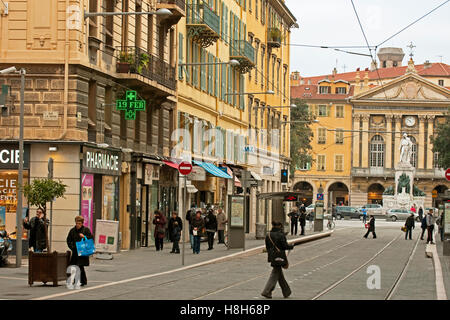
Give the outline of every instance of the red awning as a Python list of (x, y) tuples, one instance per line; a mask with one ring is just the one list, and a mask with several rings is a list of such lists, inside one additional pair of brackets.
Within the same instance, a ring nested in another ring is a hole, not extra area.
[(179, 164), (169, 161), (164, 160), (163, 162), (167, 165), (177, 170), (178, 170), (179, 166)]

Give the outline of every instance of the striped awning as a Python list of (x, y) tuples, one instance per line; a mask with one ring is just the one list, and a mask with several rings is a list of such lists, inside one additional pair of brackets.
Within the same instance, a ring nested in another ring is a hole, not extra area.
[(211, 174), (215, 176), (228, 179), (232, 179), (232, 177), (223, 171), (213, 164), (212, 163), (202, 162), (194, 160), (193, 163), (201, 167)]

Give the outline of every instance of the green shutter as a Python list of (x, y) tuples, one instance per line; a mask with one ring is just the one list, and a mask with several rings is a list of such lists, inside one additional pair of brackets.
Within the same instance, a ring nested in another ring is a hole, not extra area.
[[(232, 68), (228, 65), (227, 66), (228, 79), (227, 83), (228, 85), (228, 89), (227, 93), (233, 93), (232, 90), (232, 76), (231, 72)], [(226, 96), (228, 97), (227, 101), (230, 105), (232, 102), (232, 94), (231, 96), (230, 94)]]
[[(206, 90), (206, 67), (205, 65), (201, 65), (200, 67), (201, 75), (200, 84), (201, 90)], [(206, 62), (205, 55), (206, 57), (206, 52), (204, 48), (201, 48), (200, 55), (200, 61), (201, 63), (205, 63)]]
[(213, 87), (213, 78), (214, 72), (213, 68), (214, 68), (213, 62), (214, 62), (212, 53), (211, 55), (210, 53), (209, 56), (208, 62), (210, 63), (208, 67), (208, 93), (212, 96), (214, 92)]
[(217, 97), (218, 97), (219, 88), (219, 65), (216, 63), (219, 63), (219, 59), (217, 58), (215, 58), (215, 62), (216, 64), (214, 68), (215, 69), (214, 78), (215, 85), (214, 86), (214, 96)]
[(222, 40), (225, 40), (225, 16), (226, 18), (225, 11), (225, 6), (223, 2), (221, 2), (221, 10), (222, 18), (221, 20), (222, 24), (221, 29), (221, 34)]
[[(192, 41), (191, 43), (189, 36), (187, 39), (186, 62), (188, 63), (193, 62), (189, 59), (191, 59), (192, 53), (191, 55), (192, 47)], [(191, 76), (192, 72), (192, 68), (188, 66), (186, 68), (186, 78), (188, 83), (192, 84), (192, 78)]]
[[(197, 44), (193, 42), (192, 44), (193, 54), (193, 63), (195, 63), (199, 62), (198, 57), (199, 52), (198, 51), (198, 46)], [(198, 66), (193, 66), (193, 85), (197, 87), (198, 87)]]
[(226, 77), (227, 65), (223, 64), (222, 66), (221, 64), (221, 98), (225, 103), (227, 95), (225, 95), (226, 91)]
[[(244, 75), (240, 74), (239, 84), (240, 88), (239, 93), (244, 93), (245, 87), (245, 80)], [(239, 95), (240, 99), (240, 109), (245, 110), (245, 96), (243, 95)]]

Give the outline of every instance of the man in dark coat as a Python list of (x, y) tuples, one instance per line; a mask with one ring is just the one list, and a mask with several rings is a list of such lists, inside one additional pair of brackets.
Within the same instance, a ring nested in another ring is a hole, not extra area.
[(369, 223), (369, 227), (367, 232), (364, 237), (365, 238), (367, 238), (370, 232), (372, 232), (374, 240), (376, 238), (375, 227), (375, 217), (371, 215), (370, 218)]
[(407, 240), (409, 233), (409, 239), (412, 240), (412, 229), (416, 228), (415, 227), (415, 222), (414, 215), (412, 212), (411, 215), (406, 219), (405, 226), (407, 230), (406, 229), (405, 236), (405, 240)]
[(46, 219), (42, 209), (36, 209), (36, 216), (32, 218), (29, 222), (27, 217), (23, 220), (23, 225), (25, 229), (30, 230), (29, 245), (30, 249), (32, 247), (34, 252), (38, 253), (42, 251), (47, 248), (47, 227), (50, 220)]
[(169, 219), (168, 228), (170, 240), (173, 242), (173, 247), (171, 252), (169, 253), (175, 253), (179, 254), (180, 252), (179, 246), (179, 242), (181, 238), (182, 225), (182, 221), (177, 212), (173, 212), (172, 215), (173, 216)]
[(205, 218), (205, 226), (207, 234), (208, 240), (208, 250), (212, 250), (213, 249), (214, 241), (214, 237), (217, 230), (217, 220), (213, 210), (209, 208), (207, 216)]
[(194, 236), (193, 244), (193, 253), (195, 254), (199, 254), (200, 252), (200, 243), (201, 237), (203, 233), (203, 229), (205, 228), (205, 223), (202, 217), (201, 218), (202, 211), (198, 210), (195, 215), (191, 220), (191, 224), (193, 231), (193, 238)]
[(427, 223), (426, 218), (427, 220), (426, 214), (421, 220), (421, 227), (422, 231), (421, 236), (421, 240), (424, 240), (424, 234), (427, 229)]
[(195, 215), (195, 206), (193, 203), (191, 206), (191, 209), (187, 211), (186, 216), (186, 220), (187, 220), (189, 225), (189, 229), (190, 241), (191, 249), (193, 249), (193, 242), (194, 240), (192, 230), (191, 222), (192, 220)]
[(297, 235), (298, 225), (299, 213), (297, 208), (295, 206), (290, 213), (287, 215), (290, 217), (291, 223), (291, 235)]
[(70, 263), (70, 265), (76, 265), (80, 268), (81, 274), (80, 280), (81, 282), (81, 286), (87, 285), (87, 279), (84, 267), (89, 266), (89, 256), (78, 256), (78, 251), (75, 243), (80, 241), (85, 237), (88, 239), (92, 239), (93, 237), (89, 228), (83, 226), (84, 220), (83, 216), (77, 216), (75, 219), (76, 225), (70, 230), (66, 240), (69, 248), (72, 252)]
[(288, 244), (285, 236), (283, 232), (283, 226), (280, 222), (272, 221), (272, 229), (266, 237), (265, 242), (268, 255), (268, 262), (270, 262), (272, 267), (273, 267), (272, 272), (264, 289), (261, 295), (267, 298), (272, 298), (272, 291), (274, 290), (277, 283), (278, 282), (282, 290), (283, 296), (286, 298), (291, 295), (291, 290), (283, 274), (282, 267), (275, 264), (273, 254), (274, 256), (274, 250), (280, 250), (287, 265), (287, 258), (284, 250), (289, 250), (293, 249), (293, 246)]

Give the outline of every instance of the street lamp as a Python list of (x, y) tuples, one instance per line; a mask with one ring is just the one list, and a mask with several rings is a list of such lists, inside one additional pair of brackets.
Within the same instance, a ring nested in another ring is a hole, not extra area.
[(168, 16), (172, 15), (172, 12), (168, 9), (164, 8), (160, 8), (162, 9), (159, 9), (155, 12), (85, 12), (84, 15), (84, 19), (87, 19), (88, 17), (103, 16), (111, 16), (120, 15), (124, 16), (133, 15), (156, 15), (161, 17)]
[(19, 155), (18, 160), (19, 164), (17, 196), (18, 196), (17, 202), (16, 213), (16, 224), (17, 228), (16, 235), (16, 267), (19, 268), (21, 267), (22, 254), (22, 224), (23, 190), (22, 192), (23, 184), (23, 166), (24, 136), (24, 98), (25, 78), (26, 72), (24, 68), (22, 68), (18, 71), (14, 66), (6, 69), (0, 70), (0, 74), (20, 73), (21, 77), (20, 100), (20, 116), (19, 121), (20, 125), (19, 132)]

